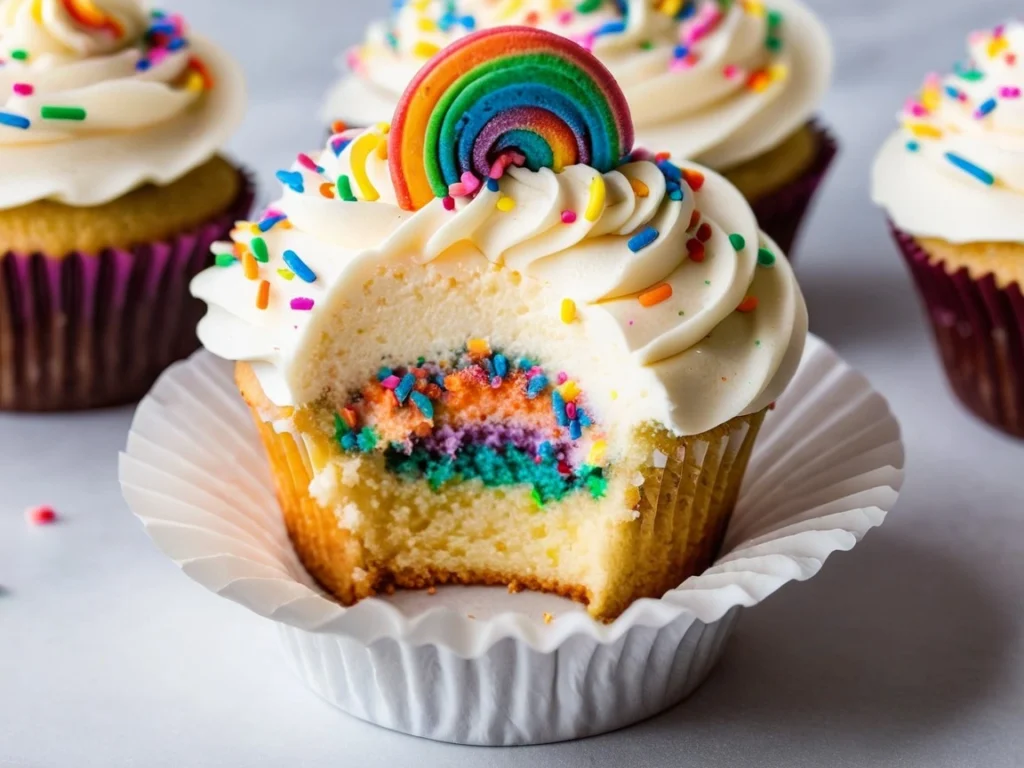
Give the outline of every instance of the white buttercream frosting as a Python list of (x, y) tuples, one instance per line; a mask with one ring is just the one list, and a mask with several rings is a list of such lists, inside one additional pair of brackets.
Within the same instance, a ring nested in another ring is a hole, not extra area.
[(396, 10), (391, 20), (372, 25), (364, 44), (348, 54), (345, 73), (328, 98), (323, 117), (363, 125), (390, 120), (400, 95), (425, 61), (440, 48), (478, 28), (512, 24), (532, 24), (577, 40), (589, 47), (608, 66), (628, 98), (639, 144), (723, 170), (775, 148), (809, 120), (820, 103), (831, 78), (832, 50), (826, 30), (800, 0), (666, 2), (662, 0), (634, 0), (625, 14), (613, 0), (588, 4), (597, 7), (585, 14), (572, 9), (581, 4), (549, 0), (473, 0), (417, 2), (410, 0)]
[(208, 160), (225, 144), (240, 122), (245, 108), (245, 86), (238, 66), (215, 46), (186, 32), (180, 17), (146, 13), (137, 0), (0, 0), (0, 210), (47, 198), (78, 206), (98, 205), (118, 197), (147, 182), (171, 183)]
[[(222, 267), (213, 267), (194, 279), (192, 292), (211, 306), (198, 331), (205, 346), (224, 358), (252, 363), (268, 395), (279, 405), (308, 404), (328, 393), (355, 390), (381, 365), (401, 365), (424, 354), (442, 359), (474, 337), (578, 378), (601, 421), (624, 430), (650, 420), (681, 434), (698, 434), (742, 414), (762, 410), (782, 392), (800, 359), (807, 328), (805, 304), (787, 261), (759, 231), (752, 211), (738, 191), (716, 173), (692, 165), (684, 174), (681, 194), (669, 192), (662, 169), (648, 161), (631, 162), (604, 176), (588, 166), (572, 166), (559, 173), (513, 168), (492, 188), (458, 199), (452, 211), (440, 198), (414, 213), (396, 205), (385, 148), (386, 125), (367, 131), (333, 139), (331, 147), (281, 174), (286, 193), (259, 224), (237, 230), (234, 243), (220, 246)], [(575, 307), (567, 319), (562, 314), (566, 299)]]
[(1024, 242), (1024, 27), (1023, 23), (1015, 21), (969, 36), (969, 60), (957, 65), (949, 77), (929, 76), (919, 96), (909, 100), (901, 116), (902, 128), (887, 140), (873, 167), (873, 199), (885, 208), (899, 229), (920, 237), (937, 237), (952, 243), (985, 242)]

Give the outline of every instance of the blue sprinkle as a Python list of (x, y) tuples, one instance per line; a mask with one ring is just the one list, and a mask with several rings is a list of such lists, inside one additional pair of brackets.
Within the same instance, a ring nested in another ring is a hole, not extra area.
[(265, 233), (269, 231), (280, 222), (286, 220), (288, 216), (282, 215), (269, 217), (261, 221), (258, 226), (261, 232)]
[(550, 459), (555, 457), (554, 449), (549, 441), (545, 441), (538, 446), (538, 456), (545, 459)]
[(176, 28), (174, 24), (169, 22), (162, 22), (151, 25), (148, 31), (149, 35), (158, 34), (166, 34), (168, 35), (176, 33)]
[(507, 358), (504, 355), (498, 354), (494, 356), (493, 364), (494, 362), (494, 373), (503, 379), (507, 376), (509, 367)]
[(443, 376), (439, 374), (433, 378), (434, 383), (443, 391), (446, 391), (445, 381)]
[(947, 95), (951, 98), (955, 100), (959, 99), (961, 93), (958, 89), (951, 85), (945, 85), (944, 89)]
[(578, 419), (573, 419), (569, 425), (569, 431), (570, 439), (575, 440), (579, 440), (582, 436), (582, 430), (580, 422)]
[(627, 244), (629, 248), (634, 254), (646, 248), (655, 242), (659, 236), (658, 230), (652, 226), (648, 226), (629, 240)]
[(336, 157), (339, 157), (351, 142), (351, 140), (342, 138), (337, 138), (331, 141), (331, 146), (332, 150)]
[(14, 128), (23, 129), (27, 129), (31, 126), (31, 121), (23, 116), (5, 112), (0, 112), (0, 124)]
[(593, 425), (593, 421), (585, 411), (582, 407), (577, 406), (577, 418), (583, 427), (589, 427)]
[(534, 361), (530, 360), (529, 358), (523, 357), (518, 360), (517, 365), (521, 370), (528, 371), (534, 367), (535, 365)]
[(349, 431), (342, 437), (341, 442), (342, 448), (347, 451), (353, 451), (357, 446), (357, 437), (355, 432)]
[(624, 32), (626, 28), (626, 21), (610, 21), (593, 31), (593, 36), (601, 36), (613, 34), (618, 34)]
[(681, 190), (674, 190), (669, 192), (669, 196), (670, 200), (679, 202), (683, 200), (683, 194)]
[(944, 155), (950, 163), (987, 185), (994, 185), (995, 181), (995, 177), (989, 172), (960, 156), (952, 152), (948, 152)]
[(564, 399), (558, 391), (554, 390), (552, 393), (552, 406), (556, 417), (557, 425), (564, 427), (569, 426), (570, 421), (566, 411), (566, 404)]
[(456, 22), (454, 14), (450, 13), (446, 13), (438, 19), (437, 24), (439, 31), (445, 32), (449, 31)]
[(657, 163), (657, 166), (668, 180), (678, 183), (682, 181), (682, 174), (681, 169), (665, 159)]
[(276, 178), (283, 184), (291, 189), (295, 192), (300, 194), (304, 193), (304, 182), (302, 174), (299, 172), (281, 170), (276, 172)]
[(386, 41), (392, 49), (397, 49), (399, 44), (397, 36), (391, 32), (386, 33)]
[(381, 367), (377, 374), (377, 378), (379, 382), (383, 381), (392, 375), (393, 375), (392, 369), (388, 367)]
[(173, 39), (169, 42), (167, 46), (167, 50), (172, 51), (177, 51), (182, 49), (186, 47), (187, 43), (186, 39), (179, 37)]
[(528, 399), (534, 399), (542, 393), (548, 387), (548, 380), (543, 374), (530, 378), (527, 389), (527, 395)]
[(394, 391), (397, 398), (400, 404), (404, 404), (415, 386), (416, 378), (413, 374), (409, 373), (404, 376), (399, 384)]
[(990, 98), (978, 106), (976, 114), (980, 117), (988, 116), (997, 106), (997, 102), (995, 98)]
[(920, 148), (920, 143), (914, 140), (909, 140), (906, 144), (907, 150), (911, 152), (918, 152)]
[(673, 51), (673, 55), (675, 59), (682, 59), (689, 55), (690, 50), (687, 46), (681, 45), (677, 45)]
[(470, 15), (467, 15), (462, 17), (459, 21), (462, 26), (467, 30), (471, 31), (475, 30), (476, 26), (476, 18)]
[(488, 178), (486, 185), (488, 190), (492, 192), (498, 192), (500, 188), (497, 180)]
[(152, 65), (151, 61), (143, 58), (138, 61), (135, 66), (136, 70), (140, 72), (144, 72), (149, 70)]
[(413, 403), (427, 420), (433, 419), (434, 413), (433, 404), (427, 396), (419, 392), (412, 392), (410, 398)]
[(283, 259), (287, 267), (297, 276), (306, 283), (312, 283), (316, 281), (317, 276), (293, 250), (286, 250), (283, 254)]

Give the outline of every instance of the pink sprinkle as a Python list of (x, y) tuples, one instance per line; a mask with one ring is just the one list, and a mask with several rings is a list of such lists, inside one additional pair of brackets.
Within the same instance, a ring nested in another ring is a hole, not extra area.
[(567, 25), (572, 22), (573, 16), (573, 11), (563, 11), (557, 14), (556, 19), (559, 24), (563, 25)]
[(578, 217), (576, 212), (571, 210), (564, 210), (561, 214), (561, 219), (564, 224), (572, 224), (576, 222)]
[(723, 73), (726, 78), (732, 80), (740, 78), (742, 73), (740, 69), (737, 65), (732, 64), (724, 66)]
[(498, 376), (494, 376), (490, 382), (490, 386), (494, 389), (500, 388), (503, 382), (502, 378)]
[(312, 310), (314, 303), (314, 299), (303, 297), (297, 297), (292, 299), (290, 303), (291, 309), (301, 311), (307, 311)]
[(30, 508), (25, 511), (26, 521), (33, 525), (40, 526), (54, 524), (57, 520), (57, 515), (55, 511), (51, 506), (42, 505)]
[(449, 195), (451, 198), (464, 197), (469, 194), (465, 185), (459, 181), (450, 185), (448, 189)]
[(148, 55), (152, 67), (156, 67), (168, 57), (168, 51), (164, 48), (157, 48), (150, 51)]
[(471, 172), (467, 171), (462, 174), (461, 182), (465, 189), (465, 195), (472, 195), (479, 190), (481, 186), (481, 181)]
[(564, 372), (560, 372), (557, 376), (557, 382), (559, 385), (564, 384), (568, 379), (568, 375)]
[(443, 207), (448, 211), (455, 211), (455, 199), (450, 196), (443, 198)]
[(532, 378), (532, 377), (543, 374), (543, 369), (539, 366), (533, 366), (528, 373), (528, 377)]
[(699, 56), (695, 52), (691, 52), (685, 57), (681, 59), (674, 59), (670, 65), (670, 71), (685, 71), (693, 68), (699, 61)]
[(912, 100), (908, 100), (906, 107), (906, 111), (916, 117), (923, 117), (929, 114), (928, 110), (921, 104)]
[(628, 324), (630, 325), (628, 326), (633, 326), (634, 324), (634, 320), (630, 320)]
[(1014, 86), (1005, 86), (999, 89), (999, 96), (1006, 99), (1016, 99), (1021, 97), (1021, 88)]
[(15, 83), (13, 86), (14, 93), (21, 96), (31, 96), (34, 92), (34, 86), (26, 83)]
[(570, 402), (566, 404), (566, 414), (570, 420), (577, 418), (577, 408), (575, 402)]
[(398, 387), (401, 382), (400, 378), (394, 375), (391, 375), (382, 380), (381, 384), (385, 389), (394, 390)]
[(319, 167), (315, 161), (313, 161), (307, 154), (301, 153), (298, 156), (298, 162), (307, 169), (314, 172), (319, 172)]

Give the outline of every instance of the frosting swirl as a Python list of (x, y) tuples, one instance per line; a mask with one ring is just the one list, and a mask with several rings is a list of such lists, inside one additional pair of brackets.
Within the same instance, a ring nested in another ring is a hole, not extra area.
[(628, 98), (640, 142), (724, 170), (776, 147), (809, 119), (824, 94), (831, 76), (832, 55), (828, 34), (800, 0), (775, 0), (767, 4), (742, 0), (592, 2), (577, 4), (547, 0), (462, 0), (456, 3), (436, 1), (403, 3), (390, 21), (371, 25), (365, 43), (347, 56), (348, 73), (329, 95), (324, 117), (363, 125), (389, 119), (400, 94), (426, 60), (448, 44), (478, 28), (507, 24), (533, 25), (570, 37), (591, 49), (611, 71)]
[(953, 243), (1024, 241), (1024, 74), (1018, 60), (1024, 53), (1024, 23), (1013, 21), (988, 31), (976, 32), (969, 37), (969, 60), (956, 65), (952, 74), (945, 77), (930, 74), (918, 96), (909, 100), (901, 116), (902, 128), (887, 141), (873, 168), (873, 196), (900, 228), (916, 236), (941, 238)]
[[(758, 230), (753, 213), (738, 191), (715, 173), (693, 166), (684, 169), (638, 154), (609, 174), (579, 164), (558, 172), (517, 168), (460, 198), (437, 199), (413, 213), (398, 206), (387, 159), (387, 125), (333, 137), (328, 148), (314, 157), (302, 155), (292, 170), (279, 172), (286, 193), (260, 222), (237, 230), (234, 243), (219, 246), (218, 264), (195, 279), (192, 292), (211, 306), (199, 332), (205, 346), (224, 358), (252, 362), (269, 396), (280, 405), (311, 403), (329, 392), (356, 388), (384, 353), (398, 361), (455, 350), (474, 333), (577, 372), (604, 418), (626, 429), (652, 419), (682, 434), (698, 434), (739, 415), (763, 409), (779, 395), (796, 369), (806, 334), (806, 308), (787, 262)], [(453, 297), (470, 284), (478, 297), (431, 304), (429, 322), (405, 315), (427, 285), (451, 279)], [(568, 301), (571, 317), (559, 319)]]
[(9, 208), (48, 198), (74, 205), (97, 205), (115, 198), (148, 181), (168, 184), (209, 159), (239, 124), (244, 105), (244, 87), (235, 63), (204, 41), (187, 37), (183, 19), (156, 12), (147, 15), (137, 0), (0, 0), (0, 208)]

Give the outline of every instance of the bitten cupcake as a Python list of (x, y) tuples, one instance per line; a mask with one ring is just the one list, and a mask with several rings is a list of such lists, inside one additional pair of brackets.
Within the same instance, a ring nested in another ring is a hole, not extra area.
[(909, 100), (901, 117), (902, 128), (889, 139), (879, 154), (873, 170), (873, 198), (888, 212), (895, 237), (921, 293), (952, 388), (967, 407), (985, 421), (1013, 435), (1024, 437), (1024, 267), (1024, 67), (1024, 24), (1016, 21), (969, 36), (969, 57), (948, 76), (929, 75), (920, 94)]
[(723, 173), (750, 200), (763, 229), (788, 252), (792, 249), (801, 224), (837, 149), (833, 138), (813, 119), (831, 79), (832, 49), (826, 30), (800, 0), (770, 0), (764, 3), (745, 0), (598, 0), (578, 3), (543, 0), (434, 0), (433, 2), (398, 2), (390, 20), (372, 26), (364, 43), (348, 53), (345, 73), (328, 98), (324, 118), (353, 126), (365, 126), (390, 119), (399, 96), (422, 65), (442, 47), (476, 29), (505, 24), (520, 24), (559, 33), (588, 47), (607, 65), (628, 97), (641, 146), (703, 164)]
[(240, 123), (245, 107), (244, 83), (236, 63), (210, 43), (189, 34), (180, 16), (145, 11), (136, 0), (0, 0), (0, 410), (59, 410), (113, 405), (138, 399), (168, 364), (189, 354), (198, 346), (194, 330), (203, 306), (188, 295), (188, 281), (210, 263), (210, 244), (229, 235), (235, 220), (247, 218), (253, 193), (246, 175), (217, 154)]
[(445, 583), (496, 584), (554, 592), (583, 601), (596, 618), (612, 620), (639, 597), (658, 597), (713, 562), (763, 419), (798, 367), (806, 335), (806, 307), (788, 264), (772, 241), (760, 234), (751, 208), (737, 190), (714, 172), (632, 151), (633, 129), (624, 95), (597, 59), (567, 39), (539, 30), (496, 28), (465, 37), (427, 64), (401, 101), (392, 123), (333, 137), (325, 150), (280, 173), (285, 195), (262, 219), (217, 249), (220, 265), (196, 277), (192, 291), (211, 306), (199, 329), (205, 347), (237, 364), (236, 378), (267, 450), (287, 526), (301, 560), (320, 583), (346, 605), (390, 587), (419, 588)]

